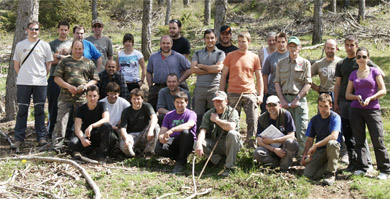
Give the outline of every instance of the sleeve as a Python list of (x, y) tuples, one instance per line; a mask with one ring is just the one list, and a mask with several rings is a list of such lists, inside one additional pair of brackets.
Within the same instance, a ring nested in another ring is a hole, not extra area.
[(374, 81), (376, 77), (382, 74), (380, 73), (378, 68), (372, 68), (373, 76)]
[(218, 54), (218, 62), (221, 62), (222, 63), (225, 59), (226, 56), (224, 52), (223, 51), (219, 51)]
[(355, 79), (355, 77), (356, 71), (353, 71), (350, 75), (348, 79), (350, 81), (354, 81)]
[(192, 103), (190, 93), (188, 90), (183, 90), (187, 93), (188, 99), (187, 109), (191, 109), (191, 101)]
[(102, 113), (107, 112), (108, 112), (108, 108), (106, 104), (107, 103), (101, 102), (99, 102), (100, 105), (102, 109)]
[(165, 89), (163, 88), (162, 90), (161, 88), (158, 94), (158, 99), (156, 109), (158, 110), (159, 108), (163, 108), (167, 109), (166, 103), (164, 97), (165, 99), (165, 96), (163, 92)]
[(296, 129), (293, 118), (290, 112), (289, 111), (285, 111), (285, 132), (287, 133), (291, 132), (295, 132), (296, 130)]
[(182, 62), (181, 66), (182, 64), (183, 71), (186, 70), (190, 69), (190, 63), (188, 59), (182, 55), (180, 53), (182, 61)]
[(271, 74), (270, 73), (270, 68), (271, 66), (269, 57), (267, 57), (267, 59), (265, 61), (263, 66), (262, 67), (262, 74), (267, 75)]
[(85, 107), (85, 104), (82, 105), (77, 108), (75, 119), (76, 118), (84, 119), (83, 118), (83, 114), (84, 110), (83, 112), (83, 107)]
[(59, 77), (63, 78), (64, 68), (64, 66), (65, 60), (61, 60), (57, 65), (54, 73), (53, 76), (58, 77)]
[(127, 124), (128, 120), (127, 121), (128, 115), (128, 108), (127, 108), (123, 110), (121, 114), (121, 117), (120, 128), (127, 128)]
[(306, 134), (305, 135), (309, 137), (314, 138), (316, 134), (315, 130), (316, 129), (312, 128), (314, 116), (310, 121), (306, 131)]
[(97, 59), (102, 56), (101, 55), (101, 54), (94, 45), (89, 42), (90, 48), (91, 57), (96, 60)]
[(171, 114), (174, 114), (174, 112), (170, 111), (172, 112), (169, 112), (165, 115), (162, 123), (162, 127), (166, 127), (164, 128), (170, 129), (170, 128), (172, 125), (170, 120)]
[(142, 104), (145, 105), (146, 109), (146, 111), (149, 117), (155, 114), (156, 114), (151, 104), (147, 103)]
[(141, 59), (145, 57), (144, 56), (140, 51), (137, 51), (137, 57), (139, 61)]
[(260, 135), (265, 129), (261, 126), (261, 122), (259, 122), (262, 118), (262, 116), (263, 114), (267, 114), (265, 111), (262, 115), (260, 115), (259, 119), (257, 126), (257, 132), (256, 137), (260, 137)]
[(108, 39), (108, 45), (107, 56), (113, 56), (113, 47), (111, 39)]
[(228, 53), (224, 60), (223, 64), (225, 64), (223, 65), (229, 68), (230, 66), (230, 64), (229, 64), (232, 54), (230, 53)]
[(193, 55), (192, 60), (192, 62), (195, 61), (199, 62), (198, 57), (198, 52), (200, 51), (196, 51)]
[(275, 76), (274, 83), (279, 83), (280, 81), (280, 65), (279, 67), (280, 63), (280, 60), (277, 64), (275, 72)]
[(307, 60), (305, 60), (306, 70), (304, 80), (305, 78), (305, 82), (306, 84), (310, 84), (312, 83), (311, 74), (311, 65), (309, 61)]
[(89, 63), (90, 71), (90, 80), (94, 80), (98, 81), (100, 80), (99, 76), (97, 72), (97, 70), (94, 63), (92, 62), (94, 61), (88, 60), (89, 61), (88, 65)]
[(341, 67), (343, 60), (340, 60), (336, 65), (335, 73), (335, 77), (342, 77), (341, 71)]
[(20, 43), (18, 43), (15, 48), (13, 60), (19, 62), (21, 62), (21, 50)]
[(130, 101), (130, 95), (128, 90), (127, 85), (124, 78), (123, 74), (119, 72), (119, 81), (120, 81), (119, 83), (121, 91), (121, 94), (120, 94), (122, 98), (127, 99), (125, 100)]
[(153, 71), (153, 55), (151, 55), (148, 62), (147, 67), (147, 72), (152, 73), (153, 73), (154, 69)]
[(340, 133), (341, 131), (341, 120), (340, 116), (336, 114), (332, 114), (332, 115), (329, 125), (329, 130), (330, 132), (337, 131)]
[(53, 54), (52, 52), (49, 44), (45, 42), (44, 45), (45, 43), (44, 47), (46, 56), (45, 55), (46, 59), (45, 61), (47, 62), (51, 62), (55, 59), (53, 59)]
[(186, 38), (185, 42), (186, 40), (185, 45), (185, 53), (183, 54), (190, 54), (190, 53), (191, 46), (188, 40)]
[(318, 61), (314, 63), (311, 67), (311, 76), (314, 76), (318, 74), (318, 64), (319, 66), (318, 62)]
[(233, 112), (230, 120), (229, 121), (229, 122), (233, 122), (236, 123), (236, 127), (235, 130), (239, 132), (240, 130), (239, 124), (240, 122), (240, 118), (237, 110), (235, 109), (233, 109)]
[(198, 128), (201, 129), (205, 129), (207, 131), (211, 130), (210, 129), (210, 121), (211, 123), (210, 119), (211, 113), (212, 112), (208, 111), (203, 115), (202, 120), (202, 122), (200, 127)]
[(259, 57), (257, 56), (259, 55), (255, 55), (254, 64), (254, 70), (261, 70), (261, 66)]
[(55, 40), (51, 42), (50, 41), (49, 45), (52, 53), (54, 54), (56, 50), (54, 44)]

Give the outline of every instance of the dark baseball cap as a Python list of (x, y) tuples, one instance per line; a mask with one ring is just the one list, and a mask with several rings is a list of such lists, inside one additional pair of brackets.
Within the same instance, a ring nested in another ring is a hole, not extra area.
[(229, 33), (230, 35), (231, 31), (231, 27), (227, 25), (223, 25), (220, 29), (220, 32), (223, 33)]

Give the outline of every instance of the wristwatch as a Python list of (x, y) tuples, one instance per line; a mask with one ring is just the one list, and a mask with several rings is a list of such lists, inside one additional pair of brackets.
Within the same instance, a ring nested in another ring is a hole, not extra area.
[(298, 94), (296, 97), (297, 100), (300, 100), (300, 98)]
[(58, 54), (57, 57), (57, 59), (61, 60), (60, 59), (62, 58), (60, 54)]
[(288, 103), (288, 107), (291, 107), (291, 103)]

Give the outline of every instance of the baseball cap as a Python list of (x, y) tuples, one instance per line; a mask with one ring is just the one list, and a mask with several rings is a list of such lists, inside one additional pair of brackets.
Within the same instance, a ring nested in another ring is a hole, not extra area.
[(215, 97), (211, 100), (215, 101), (213, 100), (226, 100), (227, 98), (227, 94), (223, 91), (218, 91), (216, 92), (215, 93)]
[(229, 33), (230, 35), (231, 31), (231, 27), (227, 25), (223, 25), (220, 29), (220, 32), (223, 33)]
[(280, 101), (278, 97), (274, 95), (272, 95), (268, 97), (266, 101), (266, 104), (273, 103), (274, 104), (278, 104)]
[(298, 37), (293, 36), (288, 39), (288, 44), (293, 43), (294, 43), (300, 46), (301, 45), (300, 41)]
[(96, 24), (100, 24), (103, 25), (103, 22), (101, 20), (97, 19), (96, 19), (92, 21), (92, 26)]

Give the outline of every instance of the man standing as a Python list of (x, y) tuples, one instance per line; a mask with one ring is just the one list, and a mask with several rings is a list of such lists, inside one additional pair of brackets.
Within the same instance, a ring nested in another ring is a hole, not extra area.
[(188, 90), (185, 80), (191, 75), (190, 63), (184, 56), (177, 52), (172, 50), (172, 38), (166, 35), (161, 37), (160, 42), (160, 51), (154, 53), (150, 56), (149, 61), (147, 67), (147, 80), (149, 87), (149, 92), (148, 101), (156, 110), (156, 105), (157, 103), (159, 90), (165, 87), (168, 74), (175, 73), (179, 78), (179, 86), (187, 90)]
[(192, 151), (194, 142), (196, 139), (196, 113), (186, 108), (188, 101), (187, 94), (184, 92), (178, 92), (174, 97), (175, 110), (168, 112), (165, 117), (158, 137), (159, 141), (156, 146), (155, 151), (156, 154), (162, 156), (171, 158), (172, 160), (176, 160), (176, 164), (172, 172), (175, 173), (183, 172), (185, 168), (187, 162), (187, 158)]
[[(92, 21), (92, 27), (93, 35), (90, 36), (85, 39), (89, 41), (93, 44), (94, 44), (98, 51), (101, 53), (102, 57), (102, 66), (105, 66), (107, 61), (109, 60), (113, 60), (113, 53), (112, 40), (107, 37), (103, 35), (103, 31), (104, 27), (103, 22), (98, 19), (96, 19)], [(97, 65), (96, 61), (95, 64)]]
[[(55, 150), (59, 150), (62, 148), (65, 136), (66, 127), (71, 113), (75, 113), (78, 107), (86, 101), (86, 89), (92, 85), (96, 85), (99, 78), (94, 63), (90, 60), (84, 57), (83, 56), (83, 43), (76, 39), (72, 44), (72, 56), (63, 59), (58, 65), (54, 74), (56, 83), (61, 87), (61, 90), (58, 101), (58, 110), (57, 121), (54, 129), (54, 133), (52, 137)], [(73, 121), (72, 117), (69, 121)]]
[(119, 94), (121, 90), (120, 86), (116, 83), (115, 82), (112, 82), (108, 83), (105, 90), (107, 95), (106, 97), (100, 100), (100, 102), (104, 102), (105, 103), (107, 108), (108, 108), (109, 118), (109, 122), (111, 125), (113, 130), (114, 130), (119, 133), (119, 127), (122, 111), (126, 108), (130, 106), (130, 104), (128, 101), (121, 97), (119, 97)]
[(193, 109), (196, 113), (198, 118), (198, 124), (201, 123), (203, 115), (205, 112), (213, 107), (213, 100), (214, 94), (219, 88), (221, 73), (223, 66), (223, 62), (225, 58), (224, 52), (215, 47), (216, 39), (215, 31), (211, 29), (207, 29), (204, 33), (204, 40), (206, 47), (203, 49), (195, 52), (192, 59), (191, 68), (191, 72), (196, 74), (197, 78), (195, 87), (194, 92)]
[[(285, 33), (281, 32), (276, 35), (276, 47), (277, 51), (273, 54), (269, 55), (262, 66), (262, 75), (264, 87), (264, 96), (263, 101), (266, 101), (267, 97), (273, 95), (277, 95), (275, 88), (275, 84), (274, 83), (276, 70), (279, 60), (283, 59), (289, 56), (289, 53), (287, 49), (287, 36)], [(265, 113), (266, 109), (264, 102), (261, 106), (261, 111)]]
[[(325, 185), (331, 185), (334, 183), (337, 169), (337, 166), (340, 148), (341, 134), (341, 119), (339, 115), (331, 110), (332, 106), (332, 99), (330, 95), (325, 92), (318, 97), (318, 105), (319, 113), (311, 119), (306, 134), (308, 136), (303, 154), (303, 158), (301, 160), (301, 165), (305, 166), (304, 175), (310, 179), (314, 180), (318, 180), (325, 176), (322, 182)], [(317, 142), (313, 145), (315, 137)]]
[(335, 74), (336, 64), (342, 59), (336, 56), (335, 55), (335, 54), (337, 50), (337, 42), (333, 39), (328, 39), (325, 44), (324, 48), (326, 56), (326, 57), (314, 63), (311, 68), (311, 75), (312, 77), (318, 74), (320, 79), (320, 85), (317, 85), (314, 83), (311, 84), (311, 88), (321, 94), (324, 93), (328, 93), (331, 97), (332, 95), (332, 101), (334, 96), (333, 93), (335, 82)]
[(266, 39), (268, 47), (263, 47), (263, 48), (259, 50), (258, 54), (260, 61), (262, 65), (263, 66), (268, 56), (272, 54), (277, 50), (276, 47), (275, 42), (276, 44), (276, 33), (274, 32), (269, 32), (267, 35)]
[(166, 83), (167, 87), (163, 88), (159, 91), (158, 98), (157, 106), (158, 116), (158, 122), (161, 127), (163, 119), (164, 118), (166, 113), (175, 109), (174, 102), (174, 97), (177, 93), (181, 91), (187, 93), (188, 99), (189, 99), (189, 103), (187, 104), (187, 108), (190, 109), (190, 98), (191, 100), (189, 91), (179, 87), (178, 78), (178, 76), (174, 73), (172, 73), (168, 75)]
[(232, 171), (237, 158), (237, 155), (242, 146), (241, 140), (241, 136), (239, 132), (239, 114), (235, 109), (227, 105), (228, 103), (227, 94), (223, 91), (216, 91), (214, 99), (213, 97), (214, 108), (208, 111), (204, 115), (198, 136), (198, 140), (196, 144), (195, 151), (198, 156), (202, 157), (203, 154), (209, 156), (218, 138), (222, 133), (222, 136), (210, 160), (215, 166), (222, 158), (222, 156), (226, 156), (224, 170), (221, 174), (221, 176), (225, 177), (229, 176)]
[(311, 66), (309, 61), (299, 56), (299, 52), (301, 48), (300, 42), (298, 38), (293, 36), (289, 38), (287, 48), (289, 52), (289, 57), (283, 59), (278, 62), (274, 82), (276, 91), (281, 103), (282, 107), (290, 111), (294, 120), (296, 128), (296, 135), (299, 145), (298, 158), (300, 158), (304, 149), (306, 139), (305, 134), (308, 123), (308, 107), (306, 97), (305, 97), (312, 84), (311, 75)]
[(27, 125), (28, 109), (30, 104), (31, 94), (33, 97), (35, 125), (35, 129), (37, 136), (38, 145), (42, 146), (47, 144), (46, 137), (45, 118), (44, 107), (47, 91), (47, 82), (46, 77), (50, 69), (53, 58), (49, 44), (43, 41), (38, 38), (40, 29), (39, 22), (33, 21), (27, 24), (27, 39), (21, 41), (16, 45), (13, 59), (15, 72), (17, 73), (17, 93), (18, 112), (16, 118), (16, 122), (14, 130), (15, 137), (15, 141), (11, 148), (16, 149), (24, 142), (25, 132)]
[(148, 155), (146, 154), (154, 153), (155, 148), (159, 131), (159, 127), (157, 123), (157, 116), (154, 111), (151, 105), (143, 101), (144, 97), (144, 92), (138, 88), (136, 88), (131, 91), (130, 96), (132, 105), (124, 110), (121, 115), (120, 134), (120, 147), (121, 151), (127, 155), (132, 157), (137, 154)]
[(92, 85), (87, 88), (87, 102), (79, 107), (76, 114), (75, 121), (75, 136), (72, 137), (69, 145), (70, 149), (74, 151), (74, 157), (77, 157), (79, 152), (90, 154), (96, 157), (98, 161), (105, 161), (105, 159), (108, 155), (115, 145), (115, 143), (118, 138), (112, 130), (111, 125), (107, 122), (109, 122), (109, 114), (107, 108), (103, 102), (98, 102), (99, 98), (99, 90), (96, 85)]
[(77, 25), (73, 27), (73, 36), (74, 40), (82, 41), (84, 50), (83, 55), (86, 58), (92, 60), (94, 60), (96, 63), (97, 72), (100, 72), (103, 67), (102, 66), (102, 56), (101, 54), (93, 44), (89, 41), (84, 39), (85, 28), (82, 26)]
[(123, 75), (120, 71), (116, 71), (116, 62), (112, 60), (108, 60), (105, 66), (105, 70), (101, 71), (99, 74), (100, 81), (98, 83), (100, 91), (99, 91), (101, 99), (105, 97), (107, 92), (106, 89), (107, 85), (111, 82), (114, 82), (120, 86), (120, 96), (128, 101), (130, 100), (129, 96), (129, 92)]
[(183, 55), (184, 55), (187, 59), (190, 53), (190, 49), (191, 47), (189, 41), (181, 35), (181, 27), (182, 25), (180, 21), (176, 19), (173, 19), (169, 21), (169, 34), (173, 41), (173, 43), (172, 50), (173, 50)]
[[(239, 50), (229, 53), (224, 61), (224, 66), (222, 73), (220, 84), (220, 90), (224, 92), (228, 73), (229, 73), (228, 86), (227, 90), (228, 92), (229, 105), (233, 107), (237, 104), (237, 110), (239, 115), (243, 107), (246, 115), (247, 131), (247, 136), (246, 140), (248, 141), (252, 140), (256, 132), (258, 112), (258, 105), (262, 104), (263, 94), (263, 88), (261, 72), (261, 65), (258, 56), (248, 50), (251, 39), (249, 32), (243, 32), (238, 35), (238, 42)], [(238, 101), (242, 93), (241, 101)], [(254, 73), (257, 78), (255, 82)], [(257, 90), (255, 83), (257, 84)]]
[(71, 41), (67, 39), (70, 27), (68, 22), (64, 21), (60, 21), (57, 26), (58, 35), (58, 39), (55, 40), (49, 43), (52, 51), (54, 60), (52, 64), (48, 80), (47, 92), (49, 119), (48, 136), (50, 139), (56, 122), (58, 109), (57, 102), (58, 104), (58, 97), (60, 92), (60, 88), (54, 81), (54, 73), (57, 65), (61, 59), (66, 57), (70, 55)]
[[(286, 110), (281, 107), (279, 102), (280, 102), (278, 97), (274, 95), (268, 97), (266, 104), (267, 112), (263, 113), (259, 118), (258, 125), (257, 138), (256, 138), (258, 146), (252, 157), (262, 164), (271, 164), (271, 166), (275, 168), (280, 166), (281, 171), (287, 171), (292, 164), (293, 157), (295, 156), (298, 150), (298, 143), (295, 138), (295, 128), (294, 121), (290, 113)], [(266, 137), (262, 137), (261, 133), (270, 126), (272, 125), (285, 135), (277, 138)]]
[(227, 25), (223, 25), (220, 29), (219, 42), (220, 43), (216, 44), (216, 47), (221, 50), (224, 51), (225, 55), (233, 51), (238, 50), (238, 49), (239, 48), (232, 44), (232, 32), (231, 27)]

